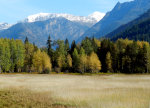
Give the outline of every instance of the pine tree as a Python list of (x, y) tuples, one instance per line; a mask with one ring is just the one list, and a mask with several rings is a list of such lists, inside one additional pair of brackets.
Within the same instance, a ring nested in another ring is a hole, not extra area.
[(73, 68), (74, 72), (78, 71), (79, 63), (80, 63), (79, 56), (77, 49), (75, 47), (73, 54)]
[(47, 42), (47, 46), (48, 54), (51, 58), (53, 56), (52, 43), (52, 41), (50, 35), (49, 36)]
[(143, 58), (141, 58), (143, 61), (142, 65), (143, 67), (143, 73), (147, 73), (148, 67), (148, 55), (147, 51), (148, 53), (147, 47), (144, 43), (143, 48)]
[(97, 52), (100, 47), (101, 43), (98, 39), (97, 39), (93, 37), (92, 40), (92, 45), (94, 52), (98, 53)]
[(109, 50), (110, 53), (112, 44), (111, 41), (109, 39), (105, 39), (101, 42), (101, 46), (98, 53), (99, 58), (102, 64), (102, 70), (103, 72), (107, 72), (106, 58), (106, 55)]
[(85, 49), (85, 53), (88, 55), (89, 55), (94, 51), (93, 46), (91, 40), (87, 37), (86, 36), (85, 40), (82, 41), (81, 46)]
[(67, 38), (65, 41), (65, 48), (68, 53), (70, 49), (69, 48), (69, 42)]
[(119, 51), (116, 44), (114, 42), (112, 45), (111, 51), (112, 65), (112, 71), (115, 72), (119, 72)]
[(70, 52), (69, 50), (71, 57), (73, 53), (75, 48), (76, 48), (76, 44), (74, 39), (72, 42)]
[(24, 42), (25, 44), (29, 43), (28, 37), (26, 37)]
[(132, 73), (132, 69), (131, 65), (132, 61), (130, 57), (126, 55), (122, 57), (122, 64), (121, 68), (122, 66), (121, 71), (123, 73)]

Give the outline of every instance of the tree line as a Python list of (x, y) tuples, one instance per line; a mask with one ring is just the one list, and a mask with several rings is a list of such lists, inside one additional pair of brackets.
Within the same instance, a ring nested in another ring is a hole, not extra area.
[[(149, 73), (150, 67), (150, 46), (148, 42), (142, 41), (136, 41), (125, 39), (119, 39), (115, 42), (108, 39), (99, 40), (94, 38), (95, 37), (91, 38), (86, 37), (81, 43), (77, 44), (76, 44), (74, 40), (69, 48), (69, 44), (70, 45), (67, 39), (65, 41), (59, 40), (52, 42), (52, 41), (49, 36), (49, 38), (47, 42), (47, 49), (46, 47), (48, 53), (51, 58), (52, 64), (54, 70), (59, 72), (63, 71), (64, 72), (68, 72), (89, 73), (94, 73), (103, 72), (108, 73), (106, 72), (115, 73), (143, 73)], [(52, 45), (56, 46), (54, 51), (52, 47)]]
[(33, 72), (43, 73), (58, 72), (65, 72), (67, 73), (72, 72), (84, 74), (85, 73), (97, 73), (101, 72), (110, 73), (129, 73), (127, 74), (134, 73), (150, 73), (150, 46), (148, 42), (142, 41), (136, 41), (125, 39), (118, 39), (118, 40), (114, 42), (107, 39), (99, 40), (94, 38), (85, 38), (81, 43), (77, 44), (73, 41), (70, 46), (68, 39), (67, 38), (64, 42), (63, 40), (52, 41), (50, 36), (49, 35), (47, 42), (47, 47), (39, 48), (33, 43), (32, 45), (29, 41), (27, 37), (23, 43), (21, 40), (7, 39), (0, 38), (0, 73), (28, 72), (30, 73)]

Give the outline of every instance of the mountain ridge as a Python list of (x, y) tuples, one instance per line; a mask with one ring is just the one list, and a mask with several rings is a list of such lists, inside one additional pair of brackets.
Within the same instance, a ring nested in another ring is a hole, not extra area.
[(111, 38), (118, 34), (131, 27), (136, 24), (138, 24), (138, 23), (146, 20), (150, 18), (150, 9), (145, 13), (141, 15), (141, 16), (130, 22), (126, 24), (122, 25), (118, 28), (113, 31), (105, 36), (104, 38)]
[(27, 23), (23, 22), (21, 24), (21, 22), (14, 25), (8, 29), (4, 30), (0, 32), (0, 37), (5, 38), (7, 38), (20, 39), (24, 41), (27, 36), (31, 43), (33, 43), (33, 42), (40, 47), (45, 46), (49, 35), (51, 35), (52, 40), (55, 40), (60, 39), (65, 40), (67, 37), (70, 42), (73, 40), (74, 40), (84, 33), (84, 31), (88, 29), (89, 27), (85, 25), (81, 24), (77, 22), (73, 22), (61, 17), (62, 18), (54, 18), (47, 20), (43, 21), (39, 21)]
[(45, 46), (46, 41), (49, 35), (51, 35), (53, 41), (54, 40), (61, 39), (65, 40), (67, 37), (70, 42), (77, 39), (78, 38), (88, 29), (97, 22), (97, 20), (102, 18), (105, 14), (101, 15), (103, 14), (99, 12), (95, 12), (86, 17), (82, 16), (76, 16), (68, 14), (60, 14), (42, 13), (29, 16), (23, 20), (21, 21), (20, 21), (9, 28), (7, 29), (3, 29), (0, 33), (0, 37), (7, 38), (9, 38), (20, 39), (24, 41), (25, 37), (28, 37), (30, 41), (35, 43), (39, 46)]
[(12, 25), (13, 24), (4, 23), (0, 23), (0, 31), (10, 28)]
[(142, 14), (146, 12), (150, 7), (150, 0), (135, 0), (133, 1), (121, 3), (119, 1), (114, 8), (109, 12), (108, 11), (102, 20), (101, 20), (85, 32), (81, 37), (82, 38), (80, 38), (76, 41), (79, 42), (87, 36), (89, 37), (93, 36), (97, 38), (99, 38), (106, 35), (107, 34), (118, 28), (120, 26), (124, 24), (126, 24), (131, 21), (135, 19), (141, 15)]
[(150, 26), (150, 10), (147, 11), (147, 12), (142, 15), (138, 18), (134, 20), (127, 24), (120, 27), (111, 33), (107, 35), (107, 38), (109, 38), (114, 41), (115, 41), (120, 38), (124, 38), (123, 39), (127, 38), (131, 40), (131, 39), (136, 41), (139, 40), (146, 41), (150, 42), (150, 28), (149, 30)]
[(93, 24), (99, 21), (103, 18), (105, 14), (103, 13), (101, 13), (97, 11), (93, 13), (88, 16), (76, 16), (71, 14), (61, 13), (57, 14), (59, 13), (39, 13), (28, 16), (28, 17), (21, 21), (19, 22), (30, 22), (43, 21), (53, 18), (57, 18), (62, 17), (67, 19), (68, 20), (76, 22), (89, 23)]

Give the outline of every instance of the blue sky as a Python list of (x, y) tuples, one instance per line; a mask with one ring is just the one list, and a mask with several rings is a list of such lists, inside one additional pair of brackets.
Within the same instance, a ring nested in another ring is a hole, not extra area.
[(130, 0), (0, 0), (0, 22), (16, 23), (16, 22), (21, 20), (25, 18), (30, 15), (42, 12), (51, 13), (66, 13), (83, 16), (86, 16), (94, 12), (95, 11), (99, 11), (105, 13), (113, 8), (118, 1), (123, 2), (128, 1)]

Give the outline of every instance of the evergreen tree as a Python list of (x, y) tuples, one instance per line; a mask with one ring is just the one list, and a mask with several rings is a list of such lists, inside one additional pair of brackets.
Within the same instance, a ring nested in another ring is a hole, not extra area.
[[(138, 70), (135, 69), (137, 69), (136, 65), (137, 67), (136, 63), (137, 64), (136, 60), (137, 60), (138, 49), (137, 42), (134, 41), (132, 44), (128, 44), (126, 48), (125, 54), (127, 59), (128, 56), (128, 59), (131, 59), (131, 64), (129, 61), (128, 64), (129, 65), (131, 66), (127, 66), (130, 68), (126, 71), (129, 71), (126, 73), (130, 72), (128, 73), (134, 73)], [(124, 69), (125, 69), (125, 68), (124, 67)]]
[(111, 50), (111, 47), (112, 45), (110, 40), (106, 39), (104, 39), (101, 43), (101, 48), (99, 50), (98, 55), (100, 60), (102, 64), (102, 70), (103, 72), (107, 72), (106, 58), (107, 51), (108, 52), (112, 51)]
[(28, 37), (26, 37), (24, 42), (25, 44), (29, 43)]
[(115, 72), (119, 72), (119, 51), (116, 44), (114, 43), (113, 42), (111, 51), (112, 65), (112, 71)]
[(50, 35), (49, 36), (47, 42), (47, 46), (48, 54), (51, 58), (53, 56), (52, 43), (52, 41)]
[(79, 56), (77, 49), (75, 47), (73, 54), (73, 68), (74, 72), (77, 72), (78, 71), (79, 63), (80, 63)]
[(75, 40), (73, 40), (71, 46), (70, 53), (71, 57), (73, 53), (75, 48), (76, 48), (76, 45)]
[(141, 59), (144, 61), (142, 63), (143, 69), (142, 73), (147, 73), (148, 63), (148, 58), (147, 54), (148, 50), (147, 51), (147, 47), (144, 43), (143, 48), (143, 57)]
[(122, 68), (121, 72), (124, 73), (131, 73), (132, 71), (131, 72), (132, 69), (131, 64), (132, 62), (130, 57), (126, 55), (124, 57), (123, 55), (122, 62)]
[(85, 51), (83, 47), (81, 47), (80, 50), (79, 54), (82, 55), (86, 55)]
[(85, 40), (82, 41), (81, 46), (85, 49), (85, 53), (88, 55), (89, 55), (94, 51), (91, 40), (87, 37), (86, 36)]
[(95, 53), (97, 53), (98, 49), (100, 48), (101, 42), (97, 39), (93, 37), (92, 40), (92, 46)]
[(70, 49), (69, 48), (69, 42), (67, 38), (65, 41), (65, 48), (68, 53)]

